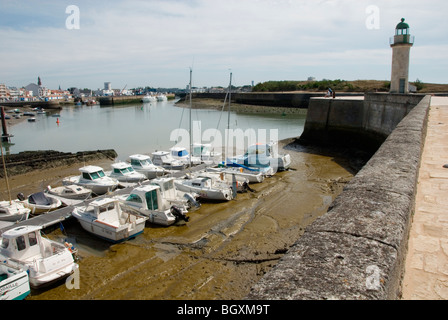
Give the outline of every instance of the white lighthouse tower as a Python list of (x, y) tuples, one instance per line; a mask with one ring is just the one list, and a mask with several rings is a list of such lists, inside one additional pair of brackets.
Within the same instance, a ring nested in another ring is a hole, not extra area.
[(409, 72), (409, 67), (410, 49), (413, 45), (414, 41), (414, 37), (409, 34), (409, 25), (406, 23), (404, 18), (402, 18), (400, 23), (396, 27), (394, 36), (390, 40), (390, 45), (393, 51), (392, 60), (392, 69), (391, 78), (390, 93), (402, 93), (407, 94), (409, 91), (409, 80), (408, 76)]

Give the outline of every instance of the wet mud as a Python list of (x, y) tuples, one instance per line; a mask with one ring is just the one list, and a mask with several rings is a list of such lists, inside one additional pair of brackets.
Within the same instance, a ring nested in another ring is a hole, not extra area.
[(331, 151), (299, 146), (291, 139), (282, 142), (292, 159), (291, 170), (281, 172), (259, 184), (250, 185), (256, 191), (239, 194), (236, 199), (225, 203), (203, 203), (201, 208), (189, 213), (190, 220), (171, 227), (159, 227), (147, 223), (144, 233), (134, 239), (120, 244), (110, 245), (83, 231), (76, 221), (66, 222), (64, 230), (57, 229), (48, 234), (50, 238), (62, 240), (68, 238), (79, 250), (79, 288), (68, 289), (64, 282), (47, 289), (33, 292), (27, 299), (31, 300), (74, 299), (156, 299), (161, 300), (242, 299), (249, 293), (250, 289), (287, 251), (303, 233), (305, 227), (326, 212), (334, 198), (341, 192), (343, 187), (363, 165), (367, 159), (364, 155), (348, 153), (335, 150)]

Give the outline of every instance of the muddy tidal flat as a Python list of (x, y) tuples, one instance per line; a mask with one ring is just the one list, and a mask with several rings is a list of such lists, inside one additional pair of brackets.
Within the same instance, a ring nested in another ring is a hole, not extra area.
[[(363, 155), (339, 150), (332, 151), (298, 145), (293, 138), (281, 143), (280, 151), (290, 153), (292, 160), (291, 170), (281, 172), (259, 184), (250, 185), (256, 191), (239, 194), (235, 200), (223, 203), (203, 203), (201, 208), (189, 213), (190, 220), (170, 227), (160, 227), (147, 223), (144, 233), (134, 239), (121, 244), (111, 245), (85, 232), (74, 218), (64, 222), (64, 231), (58, 228), (47, 232), (48, 237), (62, 241), (67, 239), (79, 249), (79, 288), (68, 289), (64, 282), (39, 291), (33, 290), (27, 300), (75, 300), (104, 299), (137, 300), (206, 300), (243, 299), (249, 292), (251, 287), (281, 258), (303, 233), (305, 227), (326, 212), (333, 199), (341, 192), (343, 187), (363, 165), (366, 160)], [(12, 177), (10, 184), (14, 192), (50, 185), (55, 186), (65, 175), (77, 173), (78, 165), (61, 169), (54, 169)], [(101, 164), (107, 168), (104, 159)]]

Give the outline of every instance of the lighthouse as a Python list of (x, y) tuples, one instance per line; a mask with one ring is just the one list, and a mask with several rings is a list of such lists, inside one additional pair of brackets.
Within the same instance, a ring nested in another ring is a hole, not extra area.
[(409, 77), (408, 79), (409, 69), (410, 49), (413, 45), (414, 41), (414, 37), (409, 34), (409, 25), (406, 23), (404, 18), (402, 18), (400, 23), (398, 23), (395, 30), (395, 35), (390, 40), (390, 45), (392, 49), (392, 67), (391, 78), (390, 93), (398, 93), (407, 94), (409, 91)]

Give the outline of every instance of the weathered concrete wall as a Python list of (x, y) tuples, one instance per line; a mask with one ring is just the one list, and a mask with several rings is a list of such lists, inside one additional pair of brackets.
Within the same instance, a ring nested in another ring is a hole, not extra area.
[[(290, 108), (308, 108), (310, 99), (314, 97), (322, 97), (324, 93), (318, 92), (269, 92), (265, 93), (259, 92), (248, 92), (244, 93), (232, 93), (231, 96), (232, 102), (243, 104), (257, 105)], [(212, 99), (224, 99), (226, 95), (225, 93), (196, 93), (191, 98), (196, 99), (207, 98)], [(363, 93), (343, 93), (344, 96), (363, 96)], [(187, 94), (180, 95), (181, 99), (189, 99)]]
[(402, 277), (409, 230), (413, 211), (418, 173), (425, 134), (430, 99), (428, 95), (403, 119), (361, 171), (345, 187), (343, 192), (335, 199), (328, 212), (309, 226), (302, 237), (296, 242), (274, 268), (269, 271), (251, 290), (248, 299), (395, 299), (400, 297)]
[(377, 150), (384, 141), (394, 129), (396, 126), (423, 97), (422, 95), (398, 95), (367, 93), (363, 99), (337, 99), (311, 98), (304, 131), (299, 140), (304, 143), (317, 143), (322, 144), (359, 146), (366, 149)]

